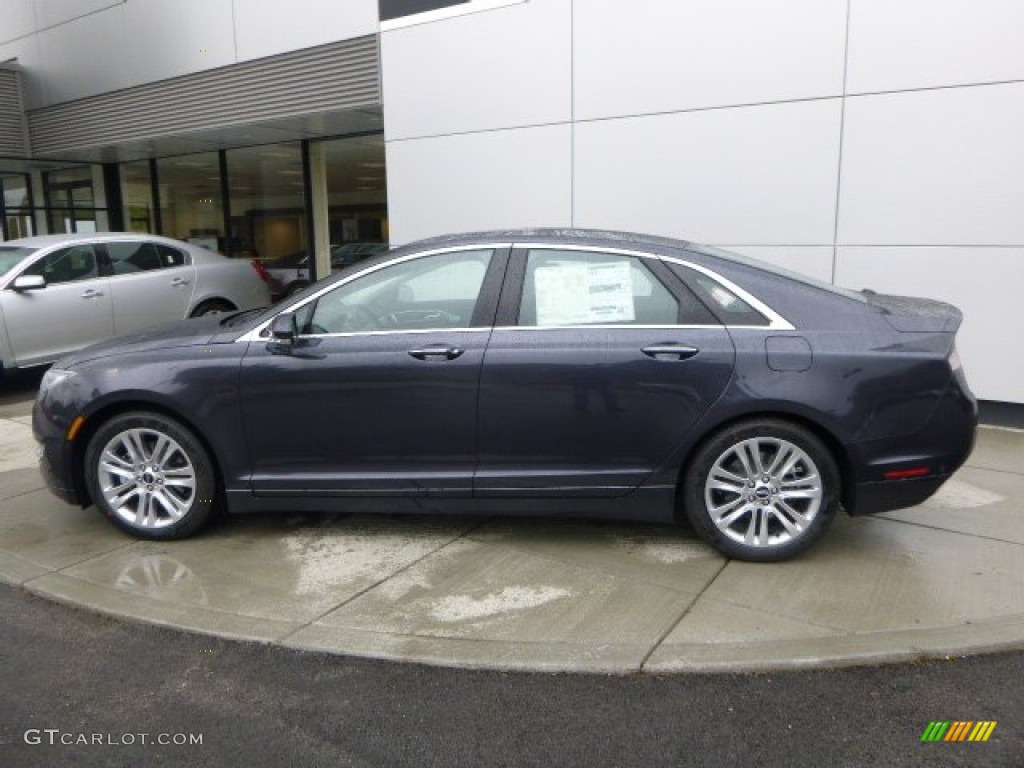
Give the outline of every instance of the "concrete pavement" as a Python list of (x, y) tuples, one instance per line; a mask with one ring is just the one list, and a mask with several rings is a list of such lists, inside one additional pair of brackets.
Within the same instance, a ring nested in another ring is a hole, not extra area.
[(94, 509), (82, 511), (59, 502), (42, 487), (30, 432), (31, 395), (0, 404), (0, 579), (47, 597), (110, 614), (210, 634), (344, 654), (477, 668), (607, 672), (762, 669), (855, 664), (1024, 648), (1024, 518), (1019, 501), (1024, 495), (1024, 432), (985, 426), (969, 464), (924, 506), (871, 518), (840, 517), (819, 546), (795, 561), (767, 566), (727, 561), (684, 530), (673, 527), (568, 521), (311, 515), (229, 517), (194, 539), (169, 543), (140, 542), (117, 531)]

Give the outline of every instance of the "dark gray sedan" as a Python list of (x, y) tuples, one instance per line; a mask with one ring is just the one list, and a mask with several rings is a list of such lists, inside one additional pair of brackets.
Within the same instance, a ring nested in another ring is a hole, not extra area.
[(184, 322), (89, 348), (56, 364), (42, 382), (33, 418), (43, 472), (53, 492), (72, 504), (96, 504), (115, 524), (141, 537), (167, 539), (192, 535), (217, 511), (320, 510), (582, 516), (657, 521), (686, 517), (705, 540), (727, 556), (757, 561), (779, 560), (803, 551), (822, 534), (840, 508), (858, 516), (913, 505), (925, 500), (964, 462), (973, 444), (977, 410), (953, 347), (961, 312), (937, 301), (846, 291), (708, 247), (639, 235), (574, 231), (513, 231), (425, 240), (351, 267), (271, 309)]

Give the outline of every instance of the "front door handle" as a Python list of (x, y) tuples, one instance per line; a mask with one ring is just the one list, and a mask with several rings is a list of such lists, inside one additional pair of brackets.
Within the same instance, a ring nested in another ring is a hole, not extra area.
[(446, 360), (452, 360), (463, 354), (464, 350), (448, 345), (439, 344), (430, 346), (423, 348), (409, 350), (408, 354), (417, 359), (424, 360), (442, 358)]
[(87, 289), (81, 294), (81, 298), (86, 299), (93, 299), (102, 297), (105, 294), (101, 291), (93, 289)]
[(642, 351), (645, 355), (655, 359), (667, 359), (684, 360), (695, 356), (699, 350), (694, 347), (686, 345), (670, 343), (651, 345), (643, 348)]

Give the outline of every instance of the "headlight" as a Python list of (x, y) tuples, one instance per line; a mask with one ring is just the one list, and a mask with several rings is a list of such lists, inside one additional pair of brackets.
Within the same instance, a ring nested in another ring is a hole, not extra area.
[(78, 374), (73, 371), (65, 369), (50, 368), (44, 375), (41, 382), (39, 391), (41, 395), (47, 392), (51, 389), (66, 382)]

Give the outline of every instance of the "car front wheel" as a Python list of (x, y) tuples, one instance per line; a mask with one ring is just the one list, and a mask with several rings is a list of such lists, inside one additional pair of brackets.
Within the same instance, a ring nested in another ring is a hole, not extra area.
[(116, 416), (100, 427), (89, 442), (85, 459), (86, 479), (93, 501), (114, 524), (136, 536), (153, 539), (174, 539), (189, 536), (205, 524), (213, 511), (217, 492), (215, 474), (207, 451), (190, 430), (174, 420), (161, 414), (146, 412), (131, 412)]
[(805, 428), (785, 421), (763, 419), (734, 425), (716, 434), (699, 449), (686, 473), (683, 488), (683, 501), (687, 516), (697, 533), (717, 550), (731, 558), (759, 562), (783, 560), (804, 551), (823, 534), (834, 517), (839, 505), (840, 478), (836, 462), (822, 441)]

